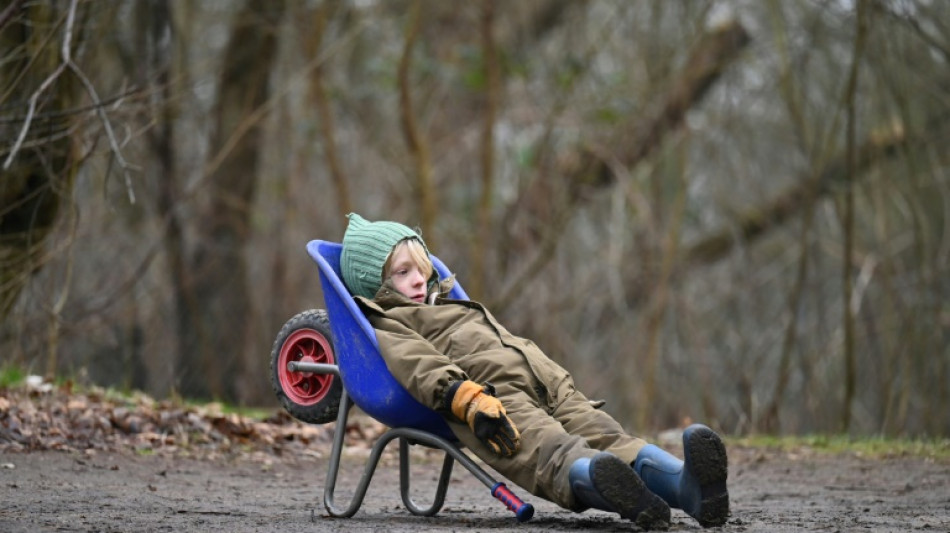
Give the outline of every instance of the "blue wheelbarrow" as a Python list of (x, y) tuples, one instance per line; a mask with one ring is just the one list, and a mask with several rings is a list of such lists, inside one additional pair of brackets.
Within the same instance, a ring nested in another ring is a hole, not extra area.
[[(307, 423), (320, 424), (336, 421), (324, 493), (324, 505), (330, 516), (351, 517), (359, 510), (383, 450), (394, 439), (399, 439), (400, 494), (405, 507), (414, 515), (433, 516), (442, 509), (453, 466), (456, 461), (490, 489), (490, 494), (505, 504), (521, 522), (529, 520), (534, 514), (533, 507), (519, 498), (503, 483), (497, 481), (463, 452), (442, 416), (414, 399), (392, 376), (380, 354), (375, 332), (342, 282), (339, 267), (342, 246), (338, 243), (316, 240), (307, 243), (307, 252), (318, 264), (326, 308), (304, 311), (291, 318), (280, 330), (271, 351), (271, 383), (282, 405), (292, 416)], [(334, 496), (349, 411), (353, 404), (375, 419), (391, 428), (374, 443), (359, 483), (349, 504), (344, 508), (336, 507)], [(416, 505), (410, 497), (409, 445), (418, 444), (443, 450), (445, 457), (433, 502), (427, 508)], [(437, 257), (430, 256), (441, 279), (451, 274)], [(458, 299), (469, 299), (461, 286), (456, 284), (449, 296)]]

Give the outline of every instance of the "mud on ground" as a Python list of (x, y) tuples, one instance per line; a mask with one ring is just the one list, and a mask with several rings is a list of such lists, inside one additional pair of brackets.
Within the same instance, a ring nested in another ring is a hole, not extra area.
[[(314, 426), (301, 423), (279, 413), (264, 422), (222, 412), (220, 405), (190, 406), (153, 400), (144, 396), (116, 397), (99, 389), (83, 390), (41, 384), (34, 388), (0, 389), (0, 532), (91, 531), (115, 532), (304, 531), (413, 533), (419, 531), (517, 531), (521, 533), (582, 530), (608, 532), (637, 530), (634, 525), (602, 511), (571, 513), (512, 487), (515, 492), (535, 506), (535, 518), (523, 525), (468, 472), (456, 465), (442, 511), (434, 518), (412, 516), (403, 506), (399, 492), (397, 445), (391, 442), (373, 478), (361, 509), (350, 519), (329, 518), (322, 503), (333, 424)], [(748, 448), (727, 441), (732, 516), (720, 530), (741, 532), (840, 531), (950, 531), (950, 463), (917, 456), (863, 458), (852, 454), (830, 455), (803, 448), (793, 452)], [(386, 428), (355, 412), (347, 425), (347, 449), (337, 483), (336, 504), (344, 508), (361, 477), (369, 448)], [(416, 446), (412, 450), (412, 500), (425, 507), (434, 493), (442, 463), (441, 452)], [(671, 531), (700, 530), (695, 520), (675, 510)], [(675, 434), (671, 440), (659, 435), (656, 442), (681, 457)]]
[[(435, 517), (414, 517), (403, 507), (399, 496), (395, 444), (391, 444), (374, 477), (362, 508), (352, 519), (329, 518), (321, 504), (327, 465), (321, 453), (276, 456), (261, 453), (199, 458), (117, 451), (75, 452), (48, 451), (0, 454), (0, 531), (17, 532), (58, 531), (371, 531), (403, 532), (464, 530), (538, 532), (587, 530), (608, 532), (638, 530), (634, 525), (598, 510), (575, 514), (518, 491), (536, 507), (535, 519), (521, 525), (479, 482), (456, 466), (443, 510)], [(792, 453), (734, 447), (729, 447), (732, 516), (721, 531), (950, 531), (950, 465), (917, 457), (866, 460), (852, 455), (829, 456), (805, 451)], [(413, 447), (412, 496), (419, 505), (427, 503), (436, 486), (441, 460), (435, 451)], [(336, 504), (346, 504), (361, 475), (365, 450), (356, 450), (346, 456), (338, 483)], [(686, 515), (674, 510), (671, 531), (698, 530), (698, 525)]]

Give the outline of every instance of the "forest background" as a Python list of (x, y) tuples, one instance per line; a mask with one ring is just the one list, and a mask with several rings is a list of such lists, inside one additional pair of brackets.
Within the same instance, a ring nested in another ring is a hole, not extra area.
[(453, 269), (470, 295), (572, 372), (581, 390), (608, 401), (605, 408), (632, 429), (664, 428), (694, 419), (734, 434), (840, 432), (865, 435), (948, 436), (950, 404), (950, 3), (930, 0), (519, 0), (164, 1), (10, 0), (0, 9), (0, 350), (3, 364), (107, 386), (257, 406), (277, 405), (267, 377), (271, 345), (280, 325), (298, 311), (323, 306), (316, 267), (303, 249), (309, 239), (341, 240), (348, 211), (419, 227), (433, 251)]

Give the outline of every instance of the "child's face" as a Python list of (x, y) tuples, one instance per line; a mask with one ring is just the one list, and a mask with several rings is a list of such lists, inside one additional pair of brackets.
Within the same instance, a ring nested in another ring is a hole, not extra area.
[(418, 265), (412, 259), (408, 246), (403, 245), (396, 248), (393, 253), (390, 270), (390, 277), (392, 278), (394, 287), (402, 294), (414, 301), (421, 303), (425, 301), (427, 286), (427, 279), (428, 273), (422, 271)]

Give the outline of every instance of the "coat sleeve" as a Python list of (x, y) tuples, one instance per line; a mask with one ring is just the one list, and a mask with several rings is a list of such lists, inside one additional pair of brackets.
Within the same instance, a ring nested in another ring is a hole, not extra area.
[(381, 354), (388, 368), (397, 381), (419, 402), (444, 414), (451, 414), (445, 403), (445, 392), (456, 383), (469, 379), (466, 373), (417, 332), (396, 320), (381, 315), (369, 315), (369, 319), (376, 332)]

